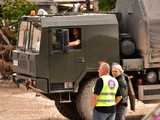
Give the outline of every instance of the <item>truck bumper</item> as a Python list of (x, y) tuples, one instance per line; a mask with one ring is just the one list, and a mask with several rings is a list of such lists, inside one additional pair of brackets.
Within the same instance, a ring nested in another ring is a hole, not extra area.
[(23, 75), (14, 73), (13, 75), (12, 73), (12, 78), (15, 83), (19, 86), (19, 84), (23, 83), (23, 84), (27, 85), (28, 83), (30, 86), (29, 82), (31, 81), (31, 86), (37, 89), (38, 89), (44, 93), (49, 93), (49, 80), (45, 78), (39, 78), (31, 76)]

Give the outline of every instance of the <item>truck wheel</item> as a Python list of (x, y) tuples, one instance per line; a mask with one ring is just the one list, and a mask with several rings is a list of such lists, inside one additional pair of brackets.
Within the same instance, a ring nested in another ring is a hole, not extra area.
[(90, 103), (92, 95), (93, 95), (92, 91), (94, 84), (95, 86), (96, 79), (91, 79), (93, 80), (88, 81), (83, 85), (81, 87), (77, 96), (76, 103), (77, 109), (82, 119), (87, 120), (91, 120), (92, 116), (93, 107), (92, 109), (91, 104), (92, 103)]
[(55, 104), (58, 110), (61, 114), (67, 118), (69, 118), (71, 120), (80, 120), (80, 118), (76, 109), (76, 107), (75, 103), (71, 102), (73, 103), (65, 103), (55, 102)]

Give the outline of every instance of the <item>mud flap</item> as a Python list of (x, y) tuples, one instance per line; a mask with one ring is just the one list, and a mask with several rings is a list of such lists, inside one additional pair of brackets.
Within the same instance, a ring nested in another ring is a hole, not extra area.
[(129, 78), (128, 83), (128, 91), (130, 103), (130, 109), (134, 111), (135, 111), (135, 101), (136, 97), (135, 99), (135, 94), (131, 80), (131, 79), (132, 78), (128, 77)]

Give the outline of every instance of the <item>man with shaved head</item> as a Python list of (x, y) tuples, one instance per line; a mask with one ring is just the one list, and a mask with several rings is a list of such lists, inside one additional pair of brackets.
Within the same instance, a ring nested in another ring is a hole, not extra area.
[(99, 77), (95, 85), (93, 93), (94, 94), (91, 101), (92, 105), (94, 108), (93, 112), (93, 116), (92, 120), (115, 120), (116, 110), (116, 104), (120, 101), (122, 97), (120, 92), (118, 88), (118, 83), (116, 79), (109, 75), (110, 71), (110, 67), (109, 64), (103, 61), (101, 62), (100, 62), (98, 71), (99, 75)]

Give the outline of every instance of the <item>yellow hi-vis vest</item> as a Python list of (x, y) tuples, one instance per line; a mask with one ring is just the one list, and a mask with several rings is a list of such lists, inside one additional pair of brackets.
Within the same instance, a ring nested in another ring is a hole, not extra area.
[(105, 106), (103, 107), (107, 106), (105, 107), (110, 106), (112, 106), (116, 104), (115, 100), (115, 96), (118, 88), (118, 84), (117, 80), (109, 75), (105, 75), (101, 77), (103, 81), (103, 87), (101, 91), (100, 95), (97, 96), (97, 99), (96, 106)]

